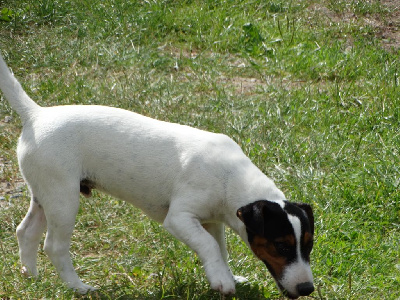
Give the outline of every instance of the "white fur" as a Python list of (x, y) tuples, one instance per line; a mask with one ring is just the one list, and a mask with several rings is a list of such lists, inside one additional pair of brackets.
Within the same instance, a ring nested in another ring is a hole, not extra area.
[(299, 283), (308, 282), (313, 282), (313, 277), (309, 263), (305, 261), (302, 257), (300, 252), (301, 232), (301, 223), (298, 217), (289, 214), (288, 218), (293, 228), (296, 240), (296, 244), (297, 258), (295, 262), (287, 266), (285, 269), (281, 279), (279, 281), (284, 288), (292, 295), (298, 295), (297, 286)]
[(150, 217), (163, 224), (168, 231), (195, 251), (201, 260), (212, 288), (226, 294), (235, 292), (235, 280), (228, 266), (223, 224), (230, 226), (248, 243), (244, 225), (236, 216), (237, 209), (258, 199), (280, 200), (285, 199), (283, 194), (268, 177), (263, 174), (245, 155), (237, 144), (227, 136), (208, 132), (181, 125), (159, 121), (121, 109), (98, 106), (63, 106), (43, 108), (35, 104), (26, 94), (10, 72), (0, 55), (0, 87), (14, 109), (20, 114), (24, 124), (17, 151), (21, 171), (32, 195), (31, 205), (26, 216), (17, 229), (21, 260), (24, 272), (31, 275), (37, 275), (36, 260), (37, 250), (41, 236), (47, 225), (47, 233), (44, 248), (62, 278), (72, 288), (84, 293), (95, 288), (83, 284), (74, 270), (69, 253), (70, 241), (79, 204), (79, 187), (81, 179), (89, 179), (96, 183), (96, 188), (131, 203), (140, 208)]

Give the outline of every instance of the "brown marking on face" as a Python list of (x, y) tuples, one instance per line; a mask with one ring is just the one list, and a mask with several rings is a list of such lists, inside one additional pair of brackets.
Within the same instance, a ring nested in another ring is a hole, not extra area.
[(310, 254), (312, 250), (313, 242), (313, 234), (307, 231), (306, 231), (303, 236), (302, 241), (302, 247), (303, 249), (302, 254), (304, 259), (309, 262), (310, 260)]
[[(257, 257), (269, 265), (271, 274), (277, 278), (281, 277), (285, 267), (287, 264), (287, 258), (279, 254), (273, 242), (269, 241), (263, 237), (258, 236), (254, 236), (254, 238), (251, 244), (251, 248)], [(277, 243), (282, 241), (283, 242), (287, 242), (291, 245), (295, 243), (295, 239), (294, 236), (289, 235), (278, 239)]]
[(313, 240), (313, 236), (310, 232), (306, 231), (304, 234), (303, 242), (305, 245), (309, 243)]

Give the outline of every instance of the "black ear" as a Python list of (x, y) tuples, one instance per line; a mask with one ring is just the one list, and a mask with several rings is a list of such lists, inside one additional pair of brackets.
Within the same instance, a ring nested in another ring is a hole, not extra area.
[(256, 202), (257, 203), (252, 203), (242, 207), (237, 210), (237, 215), (240, 220), (245, 224), (246, 228), (252, 232), (253, 233), (259, 235), (263, 235), (264, 231), (264, 225), (263, 227), (264, 219), (262, 209), (262, 205), (260, 205)]
[(312, 234), (314, 234), (314, 217), (312, 208), (309, 204), (303, 203), (293, 203), (305, 212), (307, 216), (309, 221)]
[(249, 204), (242, 207), (237, 210), (237, 216), (245, 225), (248, 230), (253, 233), (259, 235), (264, 235), (264, 225), (265, 219), (279, 207), (279, 205), (266, 200), (261, 200)]

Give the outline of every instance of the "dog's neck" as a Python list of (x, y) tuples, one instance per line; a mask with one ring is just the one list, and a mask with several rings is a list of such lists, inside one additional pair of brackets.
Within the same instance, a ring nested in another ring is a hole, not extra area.
[[(286, 200), (285, 196), (281, 190), (277, 188), (273, 181), (263, 174), (255, 165), (251, 173), (242, 174), (246, 176), (239, 176), (231, 181), (228, 190), (228, 200), (226, 204), (229, 210), (228, 216), (236, 216), (233, 218), (229, 217), (224, 220), (225, 224), (233, 230), (248, 244), (246, 228), (244, 224), (236, 215), (238, 209), (250, 203), (260, 200), (267, 200), (271, 201)], [(237, 185), (237, 179), (243, 182), (247, 182), (247, 184)], [(237, 187), (241, 187), (240, 191)]]

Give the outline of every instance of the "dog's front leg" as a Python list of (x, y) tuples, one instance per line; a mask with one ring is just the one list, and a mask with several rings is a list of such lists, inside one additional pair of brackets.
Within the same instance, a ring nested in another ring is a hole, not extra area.
[(213, 236), (202, 226), (198, 218), (193, 214), (186, 212), (179, 211), (173, 212), (170, 207), (170, 210), (163, 224), (166, 229), (177, 238), (187, 245), (198, 254), (203, 264), (205, 271), (207, 277), (212, 289), (216, 290), (224, 294), (231, 294), (235, 293), (235, 282), (231, 272), (223, 256), (222, 257), (220, 246)]
[[(228, 265), (228, 252), (226, 248), (225, 229), (225, 227), (223, 223), (206, 223), (208, 224), (203, 224), (203, 226), (214, 238), (218, 243), (221, 251), (221, 254), (226, 264)], [(236, 283), (244, 283), (248, 281), (248, 279), (242, 276), (234, 275), (232, 274), (233, 278)]]

